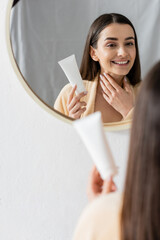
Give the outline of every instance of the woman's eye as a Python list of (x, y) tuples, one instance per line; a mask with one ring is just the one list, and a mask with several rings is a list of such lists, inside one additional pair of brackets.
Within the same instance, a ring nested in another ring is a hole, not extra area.
[(128, 46), (133, 46), (135, 44), (133, 42), (129, 42), (125, 44)]
[(106, 45), (107, 47), (111, 47), (111, 48), (116, 46), (116, 44), (111, 43)]

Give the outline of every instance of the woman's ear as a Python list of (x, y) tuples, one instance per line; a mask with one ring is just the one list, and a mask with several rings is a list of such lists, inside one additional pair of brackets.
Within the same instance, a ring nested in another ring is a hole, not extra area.
[(98, 61), (99, 60), (97, 54), (96, 53), (96, 49), (91, 46), (90, 47), (90, 55), (91, 57), (94, 61)]

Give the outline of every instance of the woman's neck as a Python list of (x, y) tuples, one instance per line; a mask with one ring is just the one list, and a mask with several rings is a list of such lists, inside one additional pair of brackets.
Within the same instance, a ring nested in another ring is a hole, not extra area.
[[(123, 85), (123, 81), (124, 77), (123, 75), (117, 75), (113, 73), (108, 73), (116, 82), (118, 85), (122, 86)], [(102, 73), (101, 72), (101, 74), (102, 74)]]
[(110, 73), (109, 75), (115, 80), (118, 85), (122, 86), (123, 84), (123, 82), (124, 76), (121, 76)]

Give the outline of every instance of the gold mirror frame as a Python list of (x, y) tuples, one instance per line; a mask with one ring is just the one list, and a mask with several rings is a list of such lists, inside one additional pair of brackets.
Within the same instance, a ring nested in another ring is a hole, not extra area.
[[(21, 72), (17, 64), (13, 54), (10, 36), (10, 19), (13, 0), (8, 0), (7, 12), (6, 17), (6, 36), (7, 46), (9, 57), (11, 61), (12, 66), (19, 80), (26, 91), (36, 103), (38, 103), (42, 108), (53, 116), (65, 122), (66, 123), (72, 124), (74, 120), (73, 119), (69, 117), (64, 115), (52, 108), (43, 101), (31, 88), (26, 81)], [(129, 129), (131, 126), (132, 121), (131, 120), (128, 120), (120, 122), (107, 123), (103, 124), (104, 126), (104, 130), (107, 131), (117, 131)]]

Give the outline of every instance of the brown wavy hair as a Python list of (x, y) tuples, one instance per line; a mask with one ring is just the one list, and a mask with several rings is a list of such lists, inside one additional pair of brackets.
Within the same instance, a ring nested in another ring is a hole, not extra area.
[(142, 83), (135, 109), (131, 134), (131, 137), (128, 166), (125, 187), (123, 204), (121, 218), (121, 240), (160, 240), (160, 166), (160, 60), (152, 69)]
[(83, 54), (80, 68), (80, 72), (83, 80), (84, 79), (89, 80), (93, 80), (100, 71), (100, 67), (99, 62), (93, 60), (90, 55), (90, 45), (94, 48), (98, 47), (97, 46), (97, 42), (99, 38), (99, 35), (103, 29), (112, 23), (127, 24), (131, 26), (134, 32), (135, 38), (136, 56), (134, 64), (127, 76), (131, 84), (134, 85), (141, 81), (141, 71), (138, 46), (137, 36), (133, 25), (128, 18), (120, 14), (115, 13), (111, 13), (109, 14), (104, 14), (98, 17), (92, 24), (89, 30), (88, 36), (87, 37), (85, 46)]

